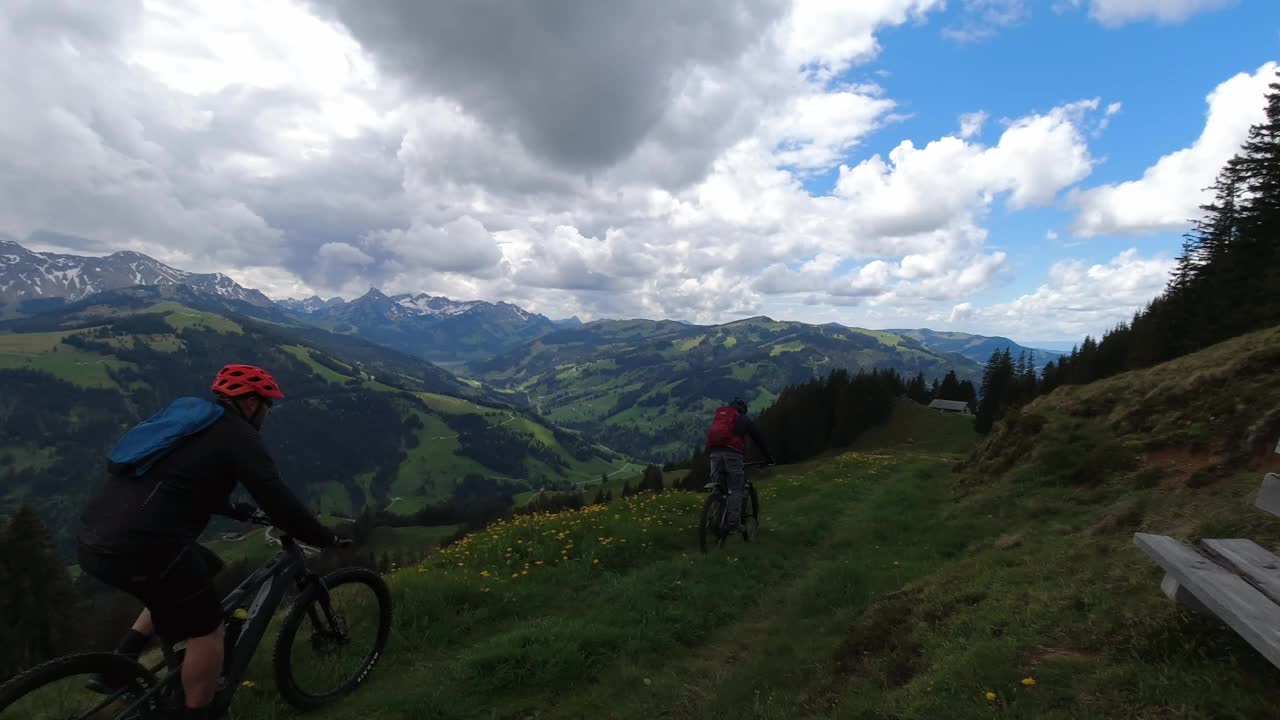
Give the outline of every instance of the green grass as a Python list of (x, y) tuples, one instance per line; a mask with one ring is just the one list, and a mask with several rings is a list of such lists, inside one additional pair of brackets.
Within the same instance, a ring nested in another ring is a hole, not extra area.
[(731, 366), (731, 376), (737, 380), (748, 381), (752, 379), (756, 374), (759, 368), (759, 363), (754, 362), (748, 363), (735, 364)]
[(343, 385), (350, 380), (355, 378), (356, 372), (349, 375), (342, 374), (318, 362), (313, 358), (309, 349), (299, 345), (285, 345), (280, 348), (308, 365), (314, 373), (329, 383)]
[(165, 321), (177, 330), (181, 330), (192, 327), (204, 327), (222, 333), (243, 334), (243, 328), (238, 324), (220, 315), (196, 310), (172, 301), (164, 301), (147, 308), (151, 312), (166, 312)]
[(802, 341), (792, 341), (785, 343), (781, 343), (773, 346), (770, 351), (770, 356), (774, 357), (787, 352), (798, 352), (804, 350), (806, 346)]
[(440, 526), (378, 527), (374, 529), (369, 541), (369, 549), (376, 553), (388, 552), (392, 553), (402, 549), (417, 553), (435, 546), (456, 532), (458, 526), (452, 525)]
[(883, 344), (892, 347), (898, 347), (901, 343), (902, 339), (900, 335), (879, 330), (855, 328), (851, 328), (851, 331), (860, 334), (869, 336), (874, 338)]
[(326, 481), (321, 483), (312, 482), (308, 487), (310, 505), (319, 512), (326, 513), (336, 512), (345, 514), (349, 514), (353, 512), (350, 495), (342, 484), (336, 481)]
[(686, 352), (702, 344), (707, 335), (698, 335), (693, 337), (680, 339), (674, 342), (672, 346), (677, 352)]
[(59, 347), (62, 339), (74, 333), (76, 331), (62, 331), (58, 332), (23, 333), (19, 334), (0, 334), (0, 354), (23, 354), (36, 355), (50, 352)]
[(893, 421), (870, 429), (859, 437), (854, 446), (858, 449), (870, 449), (896, 447), (927, 449), (943, 449), (950, 452), (967, 452), (974, 440), (974, 416), (945, 415), (902, 397), (895, 405)]
[(57, 450), (49, 448), (14, 447), (0, 448), (0, 456), (7, 455), (12, 457), (12, 468), (16, 471), (21, 471), (29, 469), (38, 470), (53, 464), (57, 458)]
[[(889, 426), (862, 440), (866, 448), (764, 472), (758, 479), (764, 511), (760, 540), (703, 556), (695, 550), (694, 525), (700, 494), (644, 495), (575, 513), (520, 518), (478, 534), (390, 578), (397, 609), (392, 643), (367, 687), (313, 717), (461, 718), (908, 718), (1065, 720), (1069, 718), (1273, 718), (1276, 669), (1222, 624), (1169, 603), (1158, 587), (1162, 572), (1132, 544), (1135, 529), (1187, 537), (1250, 537), (1270, 548), (1280, 547), (1280, 520), (1248, 507), (1263, 471), (1280, 465), (1274, 458), (1259, 466), (1227, 465), (1207, 479), (1187, 470), (1191, 449), (1165, 465), (1146, 445), (1148, 428), (1184, 424), (1218, 403), (1243, 413), (1280, 397), (1280, 379), (1273, 370), (1280, 339), (1280, 331), (1168, 367), (1113, 379), (1101, 387), (1067, 388), (1035, 404), (1001, 432), (1017, 459), (998, 472), (980, 468), (1005, 459), (985, 442), (964, 473), (952, 472), (973, 441), (965, 420), (900, 405)], [(268, 667), (260, 657), (253, 691), (242, 694), (237, 718), (294, 717), (271, 692)], [(1205, 393), (1171, 399), (1150, 393), (1163, 382), (1218, 388), (1226, 400)], [(1219, 416), (1221, 443), (1238, 446), (1234, 415)]]
[[(32, 353), (24, 352), (0, 353), (0, 368), (11, 369), (30, 369), (46, 372), (70, 383), (84, 387), (101, 388), (116, 388), (116, 384), (107, 373), (108, 368), (117, 369), (131, 365), (113, 357), (87, 352), (65, 345), (59, 345), (46, 352)], [(23, 336), (0, 336), (6, 338)]]
[(466, 414), (484, 412), (486, 408), (464, 399), (433, 393), (416, 393), (434, 412), (446, 414)]
[(455, 431), (437, 416), (418, 411), (417, 416), (423, 423), (423, 428), (419, 433), (418, 446), (407, 451), (407, 458), (400, 466), (391, 489), (392, 496), (404, 498), (391, 509), (396, 513), (409, 514), (427, 502), (446, 500), (452, 492), (454, 482), (471, 473), (490, 474), (485, 468), (473, 460), (455, 453), (460, 447)]

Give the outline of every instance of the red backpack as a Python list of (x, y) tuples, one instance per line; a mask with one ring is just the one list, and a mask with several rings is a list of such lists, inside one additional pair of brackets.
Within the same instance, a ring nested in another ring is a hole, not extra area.
[(739, 450), (743, 449), (743, 439), (735, 433), (734, 428), (739, 414), (737, 410), (731, 406), (722, 406), (717, 409), (713, 420), (707, 432), (707, 447), (732, 447)]

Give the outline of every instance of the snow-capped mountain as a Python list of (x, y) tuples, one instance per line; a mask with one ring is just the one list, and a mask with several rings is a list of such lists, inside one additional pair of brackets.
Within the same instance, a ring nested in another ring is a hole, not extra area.
[(335, 297), (325, 300), (317, 296), (312, 296), (302, 300), (290, 298), (276, 302), (276, 304), (283, 309), (300, 314), (310, 314), (318, 312), (328, 307), (345, 303), (344, 299), (340, 297)]
[(492, 319), (522, 322), (534, 319), (535, 315), (517, 306), (504, 302), (491, 303), (486, 301), (458, 301), (442, 296), (435, 296), (424, 293), (415, 295), (406, 293), (388, 296), (372, 287), (367, 294), (349, 302), (338, 296), (327, 300), (314, 296), (302, 300), (291, 298), (276, 302), (279, 306), (292, 312), (310, 315), (341, 315), (341, 307), (359, 304), (367, 308), (375, 308), (388, 318), (405, 317), (424, 317), (445, 318), (476, 312), (489, 314)]
[(348, 302), (337, 298), (326, 301), (316, 297), (303, 300), (290, 299), (279, 303), (307, 321), (337, 332), (351, 334), (434, 361), (457, 361), (487, 358), (557, 329), (550, 319), (509, 303), (473, 300), (459, 301), (423, 293), (388, 295), (373, 287), (364, 295)]
[(32, 251), (12, 240), (0, 239), (0, 305), (19, 304), (26, 301), (59, 299), (69, 301), (79, 300), (95, 293), (138, 285), (187, 285), (198, 291), (231, 300), (237, 300), (261, 307), (273, 307), (273, 302), (259, 291), (245, 288), (221, 273), (200, 274), (178, 270), (140, 253), (124, 251), (101, 257), (70, 255)]
[(10, 239), (0, 237), (0, 317), (38, 313), (103, 292), (138, 286), (169, 288), (189, 287), (192, 292), (231, 302), (240, 301), (292, 320), (364, 339), (433, 361), (462, 361), (489, 358), (556, 329), (551, 320), (506, 302), (460, 301), (424, 293), (388, 296), (375, 288), (350, 302), (340, 297), (291, 299), (274, 302), (258, 290), (246, 288), (221, 273), (199, 274), (176, 269), (138, 252), (121, 251), (101, 258), (33, 251)]

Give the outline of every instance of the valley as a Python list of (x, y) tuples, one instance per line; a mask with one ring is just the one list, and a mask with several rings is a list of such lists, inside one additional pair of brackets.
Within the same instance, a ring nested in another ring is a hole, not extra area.
[(153, 288), (107, 292), (51, 313), (10, 322), (8, 334), (0, 334), (0, 378), (7, 401), (0, 406), (0, 505), (10, 513), (23, 501), (39, 508), (64, 548), (77, 506), (103, 470), (101, 458), (118, 433), (180, 395), (204, 395), (213, 372), (229, 357), (247, 357), (273, 369), (288, 394), (264, 434), (285, 476), (304, 500), (319, 512), (353, 517), (368, 509), (386, 509), (406, 517), (473, 487), (513, 494), (545, 488), (564, 489), (625, 467), (629, 460), (501, 401), (499, 395), (461, 381), (426, 362), (369, 344), (359, 348), (362, 361), (341, 360), (320, 347), (348, 347), (355, 339), (336, 340), (245, 317), (196, 309)]

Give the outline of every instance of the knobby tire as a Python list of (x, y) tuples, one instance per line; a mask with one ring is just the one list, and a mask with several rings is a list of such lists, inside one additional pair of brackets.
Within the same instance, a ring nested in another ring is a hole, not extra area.
[[(323, 587), (312, 585), (297, 598), (283, 623), (274, 648), (273, 661), (277, 687), (283, 698), (292, 705), (303, 710), (315, 708), (338, 699), (352, 692), (365, 682), (381, 655), (389, 636), (392, 610), (390, 592), (384, 580), (375, 572), (361, 568), (347, 568), (334, 571), (322, 579)], [(378, 626), (374, 645), (353, 674), (331, 690), (315, 693), (303, 689), (295, 677), (292, 653), (295, 637), (305, 622), (314, 616), (327, 622), (327, 617), (319, 601), (343, 585), (361, 584), (372, 590), (378, 606), (376, 610)]]

